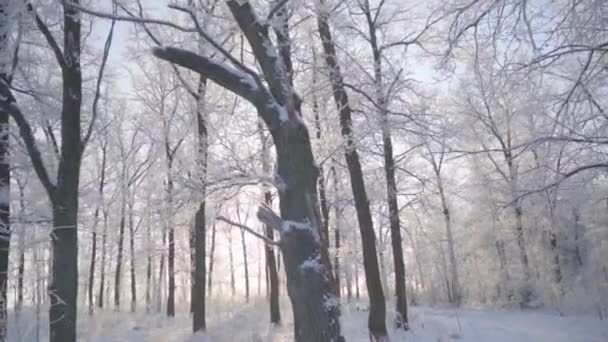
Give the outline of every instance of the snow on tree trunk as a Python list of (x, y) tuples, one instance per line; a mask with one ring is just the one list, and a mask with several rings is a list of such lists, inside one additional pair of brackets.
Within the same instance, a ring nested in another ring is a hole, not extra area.
[[(195, 71), (242, 97), (254, 105), (271, 133), (275, 146), (277, 165), (276, 181), (279, 191), (281, 218), (262, 208), (257, 216), (280, 233), (280, 246), (284, 259), (288, 291), (294, 313), (294, 339), (299, 342), (334, 342), (341, 341), (338, 307), (334, 292), (335, 287), (327, 258), (323, 258), (319, 237), (321, 226), (317, 189), (318, 170), (314, 161), (308, 131), (294, 102), (297, 102), (277, 53), (268, 36), (268, 31), (258, 19), (249, 1), (227, 0), (228, 7), (251, 46), (268, 86), (262, 82), (260, 75), (240, 63), (234, 58), (228, 58), (235, 69), (182, 49), (167, 47), (154, 49), (154, 54), (158, 57)], [(305, 262), (312, 263), (321, 267), (306, 267)]]
[(386, 319), (386, 306), (384, 293), (380, 276), (378, 257), (376, 250), (376, 239), (359, 157), (354, 142), (351, 112), (348, 96), (344, 87), (342, 75), (338, 64), (337, 57), (329, 26), (328, 15), (324, 10), (320, 10), (317, 14), (318, 29), (324, 50), (326, 63), (329, 70), (334, 97), (340, 118), (341, 132), (346, 145), (344, 153), (349, 171), (361, 237), (366, 284), (370, 301), (370, 309), (368, 323), (370, 334), (377, 341), (387, 340)]

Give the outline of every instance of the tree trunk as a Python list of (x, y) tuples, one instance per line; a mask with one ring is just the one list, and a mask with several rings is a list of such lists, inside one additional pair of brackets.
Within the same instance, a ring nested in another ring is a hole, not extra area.
[(206, 242), (205, 189), (204, 185), (206, 180), (207, 168), (208, 138), (207, 125), (205, 115), (206, 115), (204, 106), (207, 79), (201, 76), (199, 79), (197, 106), (198, 148), (197, 165), (201, 187), (200, 191), (201, 201), (195, 216), (194, 233), (194, 283), (191, 301), (193, 306), (193, 332), (206, 330), (206, 292), (205, 284), (206, 270)]
[[(27, 230), (23, 221), (26, 214), (25, 205), (25, 185), (17, 178), (17, 182), (19, 189), (19, 218), (21, 231), (19, 235), (18, 245), (19, 251), (18, 271), (17, 280), (17, 301), (15, 309), (17, 315), (23, 307), (24, 280), (25, 266), (25, 248), (26, 234)], [(1, 138), (0, 140), (0, 146), (2, 143)]]
[(230, 277), (230, 281), (231, 297), (234, 297), (236, 293), (235, 276), (234, 262), (233, 249), (233, 245), (232, 232), (228, 230), (229, 256), (229, 263)]
[(168, 252), (167, 263), (168, 281), (167, 304), (167, 308), (166, 312), (168, 317), (175, 317), (175, 228), (173, 224), (173, 180), (172, 169), (173, 155), (167, 155), (168, 170), (167, 179), (167, 204), (169, 213), (168, 214), (168, 223), (167, 227), (168, 233)]
[[(58, 168), (56, 185), (47, 187), (52, 204), (53, 214), (53, 230), (51, 236), (53, 251), (52, 280), (49, 288), (50, 300), (49, 318), (50, 326), (50, 342), (76, 342), (77, 301), (78, 287), (78, 196), (81, 155), (83, 148), (81, 137), (81, 121), (82, 79), (80, 65), (80, 13), (72, 7), (64, 7), (64, 51), (65, 65), (62, 69), (63, 89), (63, 104), (61, 116), (61, 156)], [(73, 3), (78, 4), (77, 0)]]
[[(10, 222), (10, 179), (9, 140), (10, 135), (9, 128), (9, 112), (0, 107), (0, 196), (1, 194), (0, 203), (0, 342), (7, 341), (8, 335), (8, 307), (7, 298), (11, 231)], [(1, 54), (0, 77), (3, 81), (8, 79), (6, 72), (11, 69), (7, 62), (10, 61), (9, 42), (8, 38), (10, 30), (9, 23), (11, 12), (10, 3), (6, 2), (0, 4), (0, 52)], [(19, 280), (21, 285), (22, 280), (21, 277)]]
[[(341, 295), (340, 267), (341, 241), (341, 236), (340, 232), (341, 222), (341, 212), (338, 206), (337, 201), (337, 197), (339, 193), (338, 186), (339, 181), (338, 180), (335, 167), (333, 164), (330, 169), (333, 178), (334, 194), (334, 203), (333, 205), (335, 217), (334, 230), (334, 274), (336, 285), (336, 294), (339, 298)], [(348, 289), (348, 290), (350, 294), (350, 289)]]
[(345, 156), (350, 175), (352, 191), (354, 196), (361, 237), (363, 253), (363, 259), (368, 293), (370, 300), (370, 310), (368, 324), (370, 335), (377, 341), (386, 340), (387, 332), (385, 323), (386, 317), (386, 304), (381, 282), (375, 243), (376, 239), (362, 172), (358, 154), (353, 140), (351, 109), (338, 63), (334, 45), (331, 35), (328, 20), (328, 13), (321, 12), (317, 14), (318, 28), (325, 54), (325, 60), (331, 76), (330, 80), (336, 105), (339, 112), (342, 137), (346, 141)]
[(104, 141), (101, 151), (102, 151), (102, 157), (100, 181), (98, 189), (98, 194), (99, 198), (95, 209), (93, 221), (92, 237), (91, 258), (89, 270), (88, 296), (89, 304), (89, 314), (92, 315), (94, 311), (94, 289), (95, 269), (97, 246), (97, 230), (99, 219), (99, 215), (103, 200), (105, 181), (105, 176), (107, 156), (107, 142)]
[(515, 229), (516, 233), (516, 240), (518, 248), (520, 255), (520, 259), (523, 269), (524, 278), (524, 282), (529, 282), (531, 277), (531, 273), (525, 242), (524, 230), (523, 221), (523, 210), (521, 205), (520, 200), (517, 200), (514, 209), (514, 213), (516, 225)]
[(131, 299), (130, 308), (131, 312), (135, 312), (137, 304), (137, 294), (136, 290), (137, 286), (136, 283), (135, 260), (135, 247), (134, 249), (135, 234), (133, 204), (135, 195), (133, 192), (129, 207), (129, 221), (128, 225), (129, 231), (129, 240), (130, 262), (130, 281)]
[(248, 304), (250, 295), (249, 272), (248, 265), (247, 251), (245, 239), (245, 232), (242, 228), (241, 231), (241, 239), (243, 255), (244, 266), (245, 288), (245, 295), (246, 301)]
[(215, 250), (215, 244), (217, 228), (216, 223), (214, 220), (212, 227), (211, 238), (210, 248), (209, 263), (209, 273), (207, 281), (208, 293), (210, 297), (212, 293), (212, 287), (213, 283), (212, 279), (213, 273), (214, 260)]
[[(125, 195), (123, 195), (121, 206), (118, 241), (116, 265), (114, 277), (114, 307), (116, 311), (120, 311), (120, 300), (121, 282), (122, 260), (123, 259), (125, 223), (126, 210)], [(123, 187), (122, 191), (127, 191)]]
[(455, 250), (450, 213), (447, 202), (443, 186), (441, 175), (437, 173), (438, 185), (444, 217), (448, 247), (450, 274), (451, 277), (450, 282), (450, 291), (451, 289), (450, 297), (452, 302), (458, 306), (461, 304), (461, 293), (458, 273), (458, 269), (455, 254)]
[[(281, 320), (279, 301), (279, 287), (278, 274), (275, 256), (275, 252), (273, 246), (265, 244), (264, 248), (265, 252), (265, 259), (269, 299), (270, 321), (273, 324), (280, 324)], [(262, 148), (262, 168), (263, 174), (270, 174), (271, 170), (270, 163), (269, 148), (267, 138), (264, 133), (261, 121), (258, 121), (258, 127)], [(264, 185), (264, 204), (269, 207), (272, 207), (272, 194), (268, 185)], [(265, 236), (271, 241), (274, 241), (274, 233), (273, 228), (268, 225), (264, 225)]]
[[(146, 276), (145, 295), (146, 313), (149, 313), (151, 309), (151, 298), (152, 274), (152, 257), (150, 249), (150, 241), (148, 241), (148, 252), (146, 268)], [(150, 225), (148, 225), (147, 234), (148, 232), (148, 240), (150, 237)]]
[(100, 269), (100, 281), (99, 286), (98, 299), (97, 304), (98, 308), (103, 308), (104, 304), (105, 268), (106, 263), (107, 247), (107, 239), (108, 217), (108, 211), (104, 207), (103, 212), (103, 222), (102, 245), (102, 251)]
[[(266, 80), (266, 84), (262, 84), (260, 76), (253, 71), (239, 65), (239, 72), (235, 73), (210, 60), (187, 51), (174, 48), (159, 48), (154, 51), (156, 56), (185, 66), (207, 76), (224, 87), (242, 96), (253, 104), (271, 132), (275, 145), (277, 164), (276, 180), (279, 188), (281, 218), (270, 209), (261, 207), (257, 215), (262, 221), (281, 233), (281, 246), (287, 278), (287, 288), (294, 312), (294, 340), (298, 342), (320, 342), (341, 341), (338, 307), (333, 292), (334, 284), (326, 251), (322, 251), (319, 236), (321, 227), (317, 188), (318, 171), (313, 158), (308, 131), (302, 120), (296, 101), (277, 53), (268, 36), (268, 31), (258, 19), (249, 1), (227, 0), (227, 4), (238, 25), (250, 44)], [(256, 86), (250, 86), (251, 79)]]
[(366, 0), (361, 6), (367, 20), (374, 65), (374, 78), (376, 98), (379, 109), (383, 146), (384, 168), (386, 180), (387, 201), (389, 209), (389, 216), (391, 239), (394, 267), (396, 303), (396, 313), (395, 323), (398, 328), (408, 329), (407, 303), (405, 281), (405, 267), (403, 259), (402, 241), (400, 227), (399, 207), (398, 203), (392, 140), (391, 135), (389, 119), (387, 95), (385, 92), (382, 71), (382, 58), (381, 51), (378, 45), (376, 30), (377, 29), (375, 21), (372, 17), (369, 1)]

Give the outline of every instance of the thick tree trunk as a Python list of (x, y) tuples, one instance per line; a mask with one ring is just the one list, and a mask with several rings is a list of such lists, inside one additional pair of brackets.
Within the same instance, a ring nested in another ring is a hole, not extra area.
[(168, 244), (167, 268), (168, 280), (167, 303), (166, 313), (168, 317), (175, 317), (175, 228), (173, 222), (173, 178), (172, 171), (173, 155), (167, 154), (168, 171), (167, 176), (167, 192), (168, 220), (167, 230)]
[[(6, 341), (8, 332), (8, 307), (7, 299), (9, 258), (11, 231), (10, 222), (10, 172), (9, 149), (9, 112), (0, 107), (0, 196), (1, 194), (0, 203), (0, 342)], [(9, 16), (11, 16), (11, 4), (8, 2), (3, 2), (0, 6), (0, 76), (3, 80), (7, 80), (7, 72), (11, 69), (7, 62), (11, 60), (9, 49), (9, 37), (10, 27)]]
[(205, 203), (203, 200), (200, 204), (195, 216), (195, 256), (194, 289), (194, 293), (192, 294), (193, 308), (193, 332), (206, 330), (206, 285), (205, 281), (206, 269), (206, 259), (205, 261), (206, 252), (205, 207)]
[(346, 141), (345, 156), (350, 175), (352, 191), (354, 196), (362, 243), (364, 269), (365, 269), (367, 289), (370, 300), (370, 309), (368, 325), (371, 336), (376, 340), (384, 340), (388, 337), (385, 323), (386, 317), (386, 304), (381, 282), (375, 243), (376, 239), (362, 172), (358, 154), (353, 140), (351, 109), (338, 63), (334, 44), (331, 35), (328, 20), (328, 13), (320, 12), (317, 17), (318, 21), (318, 28), (325, 54), (325, 60), (329, 70), (335, 102), (339, 112), (342, 137)]
[(81, 119), (82, 81), (80, 65), (80, 15), (76, 9), (65, 7), (64, 12), (64, 51), (65, 65), (62, 69), (63, 89), (63, 104), (61, 116), (61, 156), (58, 168), (56, 185), (52, 188), (48, 188), (53, 210), (53, 230), (51, 236), (53, 251), (52, 280), (49, 288), (50, 302), (49, 316), (50, 328), (50, 342), (76, 342), (76, 332), (78, 281), (78, 200), (79, 179), (82, 149), (81, 132)]
[(227, 0), (227, 4), (233, 16), (249, 42), (267, 83), (263, 84), (259, 75), (243, 66), (238, 67), (240, 71), (236, 73), (203, 57), (179, 49), (165, 48), (154, 50), (156, 56), (183, 65), (209, 77), (222, 86), (238, 94), (254, 104), (270, 131), (275, 143), (277, 159), (276, 183), (279, 189), (281, 218), (274, 214), (270, 209), (262, 207), (258, 213), (259, 219), (281, 233), (281, 248), (285, 264), (288, 292), (294, 311), (294, 340), (298, 342), (332, 342), (343, 341), (340, 332), (338, 305), (333, 293), (334, 284), (326, 251), (322, 251), (320, 242), (321, 216), (319, 211), (317, 187), (318, 170), (315, 166), (308, 131), (295, 104), (296, 99), (288, 83), (286, 75), (264, 25), (260, 22), (248, 1)]
[[(7, 293), (8, 287), (8, 277), (10, 242), (11, 237), (10, 218), (10, 175), (9, 152), (9, 116), (7, 111), (0, 110), (0, 128), (1, 132), (0, 141), (0, 194), (2, 197), (0, 199), (0, 341), (7, 341), (8, 325)], [(5, 9), (0, 7), (0, 11)]]
[(76, 341), (77, 294), (78, 290), (78, 269), (77, 230), (77, 186), (70, 191), (56, 195), (56, 201), (53, 205), (53, 223), (52, 244), (53, 248), (52, 277), (49, 293), (51, 298), (50, 309), (50, 342)]

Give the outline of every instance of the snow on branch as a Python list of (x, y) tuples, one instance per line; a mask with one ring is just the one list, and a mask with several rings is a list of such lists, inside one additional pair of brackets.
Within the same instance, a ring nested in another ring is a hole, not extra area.
[(239, 228), (244, 230), (265, 242), (266, 244), (274, 246), (278, 246), (280, 244), (279, 243), (272, 240), (263, 235), (258, 233), (254, 230), (251, 228), (247, 226), (233, 221), (223, 216), (217, 216), (216, 219), (220, 221), (224, 222), (228, 224)]
[(227, 0), (227, 4), (232, 14), (248, 41), (267, 81), (271, 92), (274, 97), (280, 104), (286, 105), (291, 93), (291, 88), (284, 72), (282, 63), (273, 44), (268, 35), (268, 26), (258, 19), (250, 3), (247, 1)]
[(254, 105), (258, 105), (265, 100), (265, 94), (251, 75), (232, 68), (221, 63), (215, 62), (208, 58), (187, 50), (172, 47), (153, 48), (153, 53), (156, 57), (194, 71), (200, 74), (249, 101)]

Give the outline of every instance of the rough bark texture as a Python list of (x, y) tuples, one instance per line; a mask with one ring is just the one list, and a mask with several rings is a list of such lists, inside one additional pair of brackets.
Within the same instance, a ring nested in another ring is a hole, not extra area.
[[(4, 199), (0, 203), (0, 341), (4, 342), (7, 338), (8, 324), (7, 295), (9, 258), (11, 231), (9, 219), (10, 217), (10, 177), (9, 150), (9, 112), (3, 108), (0, 108), (0, 190)], [(2, 33), (0, 36), (0, 54), (7, 54), (8, 46), (8, 37), (7, 33), (9, 24), (8, 2), (0, 4), (0, 29)], [(8, 71), (9, 65), (0, 65), (0, 82), (7, 82), (9, 77)], [(2, 97), (8, 95), (3, 92)]]
[(6, 341), (7, 335), (7, 325), (8, 321), (7, 300), (8, 276), (9, 258), (11, 231), (9, 219), (10, 219), (10, 203), (9, 199), (10, 189), (10, 166), (8, 157), (9, 143), (9, 112), (0, 109), (0, 182), (0, 191), (4, 199), (0, 203), (0, 341)]
[(167, 194), (167, 207), (169, 211), (167, 221), (168, 252), (167, 261), (167, 277), (168, 281), (167, 296), (167, 305), (166, 312), (167, 316), (171, 317), (175, 316), (175, 228), (173, 225), (173, 181), (172, 170), (173, 154), (167, 152), (167, 162), (168, 166), (167, 177), (167, 186), (166, 190)]
[[(277, 53), (268, 36), (267, 27), (258, 20), (251, 5), (246, 1), (227, 0), (227, 4), (241, 31), (245, 34), (264, 76), (267, 86), (261, 80), (261, 76), (233, 59), (228, 59), (238, 70), (230, 68), (188, 51), (172, 48), (155, 49), (156, 56), (195, 71), (251, 102), (256, 108), (272, 135), (277, 157), (277, 181), (280, 185), (279, 193), (281, 214), (280, 219), (268, 210), (261, 210), (259, 216), (263, 221), (281, 233), (281, 248), (286, 268), (288, 294), (293, 305), (295, 326), (294, 339), (299, 342), (332, 342), (341, 341), (338, 308), (335, 301), (333, 275), (328, 272), (330, 263), (323, 256), (318, 234), (321, 223), (316, 189), (318, 173), (312, 153), (308, 131), (295, 104), (295, 98)], [(320, 267), (305, 267), (318, 262)]]
[(78, 287), (78, 235), (77, 237), (79, 179), (82, 148), (80, 118), (82, 94), (82, 79), (80, 65), (80, 16), (77, 10), (70, 7), (64, 9), (64, 55), (65, 65), (62, 69), (63, 89), (63, 106), (61, 116), (61, 157), (58, 168), (56, 187), (50, 192), (53, 214), (53, 230), (51, 236), (53, 250), (52, 279), (49, 290), (51, 300), (49, 317), (51, 342), (71, 342), (76, 340), (77, 301)]
[[(273, 246), (266, 244), (264, 249), (265, 253), (266, 275), (267, 273), (270, 317), (270, 322), (273, 324), (279, 324), (281, 321), (279, 297), (279, 287), (278, 274), (275, 255), (275, 251)], [(260, 138), (262, 146), (262, 170), (265, 175), (271, 173), (268, 139), (263, 130), (262, 123), (258, 120), (258, 126)], [(264, 204), (270, 208), (272, 205), (272, 195), (271, 191), (267, 185), (264, 185), (265, 190), (263, 195)], [(268, 225), (264, 225), (264, 231), (265, 235), (270, 241), (274, 241), (274, 229)]]
[(377, 340), (383, 340), (387, 338), (387, 332), (385, 323), (386, 317), (386, 304), (381, 282), (376, 249), (376, 239), (362, 172), (358, 154), (353, 139), (351, 110), (347, 94), (343, 82), (343, 78), (337, 60), (335, 48), (331, 35), (328, 19), (328, 14), (321, 11), (317, 15), (319, 31), (325, 55), (325, 61), (329, 70), (333, 93), (337, 108), (339, 112), (342, 137), (346, 141), (345, 156), (350, 176), (352, 190), (355, 202), (361, 237), (366, 282), (370, 301), (370, 310), (368, 324), (371, 335)]
[(193, 323), (193, 331), (204, 331), (206, 328), (206, 258), (206, 245), (205, 188), (204, 186), (206, 178), (208, 141), (208, 135), (204, 107), (206, 88), (206, 78), (200, 77), (199, 81), (196, 119), (197, 117), (198, 143), (198, 154), (197, 158), (199, 177), (200, 183), (202, 187), (200, 190), (201, 201), (198, 209), (195, 215), (194, 232), (194, 269), (192, 301)]

